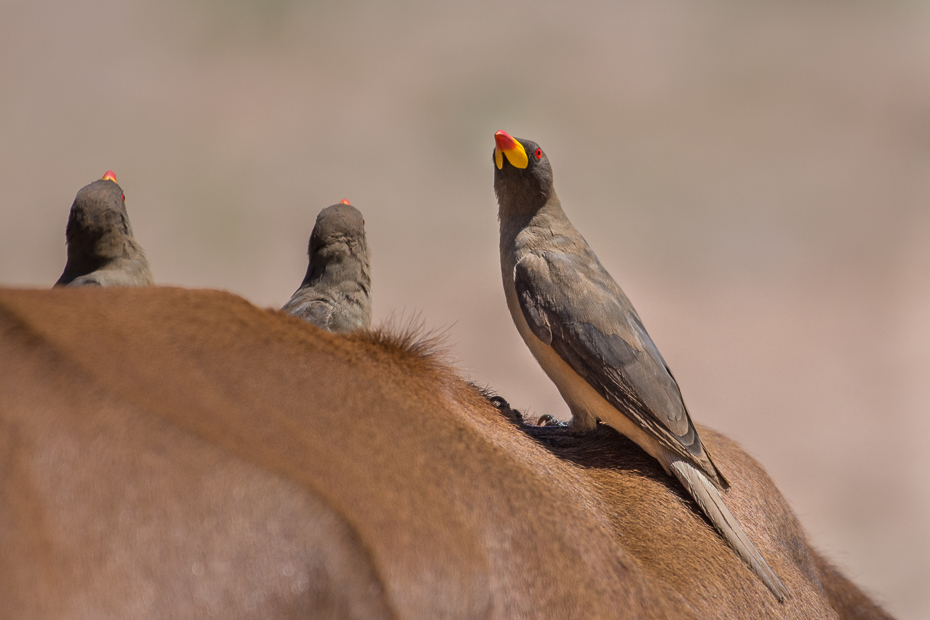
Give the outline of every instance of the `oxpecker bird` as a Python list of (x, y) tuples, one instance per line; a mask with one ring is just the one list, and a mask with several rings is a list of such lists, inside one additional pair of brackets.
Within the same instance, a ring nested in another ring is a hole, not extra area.
[(78, 192), (71, 208), (66, 229), (67, 251), (67, 261), (64, 271), (54, 286), (150, 286), (154, 283), (149, 264), (140, 245), (134, 238), (125, 204), (125, 196), (112, 171), (107, 171), (103, 178), (84, 187)]
[(371, 324), (371, 298), (370, 257), (366, 239), (362, 214), (346, 200), (322, 210), (318, 216), (309, 241), (309, 265), (304, 279), (300, 287), (281, 310), (304, 319), (325, 330), (338, 333), (369, 329)]
[(548, 157), (536, 143), (499, 131), (495, 134), (494, 185), (499, 204), (501, 268), (507, 304), (517, 329), (540, 365), (557, 387), (572, 413), (571, 429), (578, 432), (593, 429), (600, 420), (632, 440), (679, 480), (723, 537), (780, 601), (788, 593), (723, 501), (719, 490), (728, 485), (705, 449), (683, 401), (677, 382), (645, 329), (632, 304), (566, 216), (554, 189), (552, 169)]

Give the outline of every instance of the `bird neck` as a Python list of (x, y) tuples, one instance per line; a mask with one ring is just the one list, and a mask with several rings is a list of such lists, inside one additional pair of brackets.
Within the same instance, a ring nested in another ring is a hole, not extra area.
[(124, 208), (102, 207), (96, 203), (90, 205), (76, 204), (72, 207), (66, 232), (69, 259), (105, 262), (122, 258), (133, 259), (140, 249), (133, 239), (131, 227)]
[(314, 256), (310, 261), (302, 286), (314, 285), (322, 283), (331, 284), (357, 283), (361, 289), (367, 293), (370, 291), (370, 270), (367, 264), (348, 252), (341, 253), (324, 257)]
[(566, 220), (560, 201), (554, 189), (550, 193), (547, 200), (540, 205), (524, 204), (509, 204), (505, 207), (502, 203), (499, 213), (501, 240), (502, 247), (512, 244), (522, 230), (537, 228), (552, 228), (554, 224)]
[(142, 253), (141, 249), (132, 237), (128, 236), (123, 231), (111, 229), (97, 235), (84, 233), (72, 236), (68, 243), (68, 265), (74, 269), (83, 273), (88, 273), (104, 267), (115, 261), (134, 259)]

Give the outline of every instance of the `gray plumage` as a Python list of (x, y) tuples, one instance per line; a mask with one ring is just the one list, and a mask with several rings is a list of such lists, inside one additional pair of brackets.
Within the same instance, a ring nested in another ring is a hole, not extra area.
[(361, 213), (353, 206), (344, 202), (323, 209), (318, 216), (309, 241), (309, 264), (303, 283), (282, 309), (286, 312), (304, 319), (323, 329), (338, 333), (369, 329), (371, 324), (370, 273), (370, 257)]
[(536, 143), (499, 132), (496, 136), (494, 187), (499, 203), (501, 268), (507, 304), (519, 332), (547, 375), (554, 381), (573, 415), (571, 427), (578, 432), (593, 429), (599, 419), (633, 440), (679, 480), (724, 537), (780, 601), (788, 593), (724, 503), (717, 487), (725, 487), (727, 482), (711, 460), (686, 409), (677, 383), (631, 303), (563, 212), (553, 186), (552, 170), (547, 157)]
[(67, 263), (55, 286), (149, 286), (154, 283), (150, 267), (142, 248), (134, 238), (125, 205), (123, 191), (115, 181), (101, 179), (84, 187), (78, 192), (71, 208), (66, 229), (67, 249)]

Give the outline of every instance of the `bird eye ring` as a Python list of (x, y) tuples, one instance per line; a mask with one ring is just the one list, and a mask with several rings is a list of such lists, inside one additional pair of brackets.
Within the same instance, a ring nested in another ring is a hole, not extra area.
[(535, 156), (537, 160), (541, 159), (542, 153), (541, 149), (539, 148), (537, 148), (535, 152)]

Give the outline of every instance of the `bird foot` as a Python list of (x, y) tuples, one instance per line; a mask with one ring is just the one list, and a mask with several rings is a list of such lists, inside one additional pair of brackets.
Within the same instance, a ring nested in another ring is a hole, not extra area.
[(553, 426), (562, 428), (569, 427), (570, 423), (560, 420), (549, 414), (546, 414), (540, 417), (539, 417), (536, 423), (536, 426)]
[(489, 400), (493, 406), (499, 410), (508, 420), (514, 424), (519, 425), (523, 424), (523, 417), (520, 411), (511, 407), (509, 403), (502, 397), (496, 395), (489, 398)]

